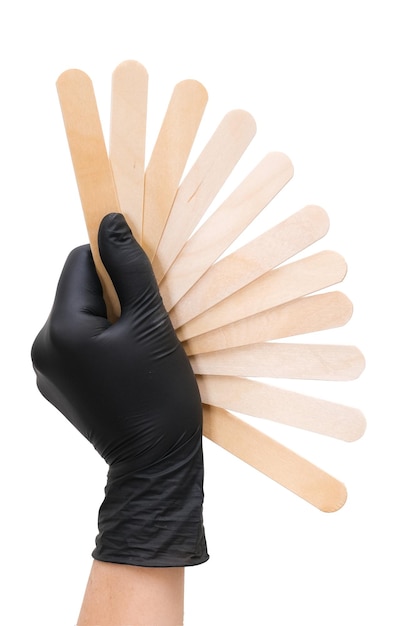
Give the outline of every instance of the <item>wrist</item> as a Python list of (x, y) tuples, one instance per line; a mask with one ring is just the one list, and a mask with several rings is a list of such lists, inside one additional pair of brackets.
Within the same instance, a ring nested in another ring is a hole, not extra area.
[(202, 515), (203, 499), (203, 461), (201, 432), (200, 428), (187, 441), (150, 467), (138, 467), (135, 461), (117, 463), (109, 467), (105, 496), (99, 511), (99, 533), (96, 539), (96, 547), (92, 554), (95, 559), (108, 562), (146, 567), (180, 567), (200, 564), (208, 559)]

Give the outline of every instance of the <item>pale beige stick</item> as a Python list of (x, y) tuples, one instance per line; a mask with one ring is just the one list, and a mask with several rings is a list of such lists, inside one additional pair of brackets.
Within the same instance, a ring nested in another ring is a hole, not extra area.
[(352, 314), (352, 303), (342, 292), (329, 292), (298, 299), (226, 325), (183, 342), (183, 346), (188, 355), (199, 354), (233, 347), (246, 345), (324, 330), (341, 326), (347, 323)]
[(97, 235), (101, 220), (107, 213), (120, 211), (118, 199), (102, 130), (92, 83), (89, 77), (82, 71), (75, 69), (62, 72), (57, 81), (57, 88), (69, 146), (93, 256), (97, 271), (103, 286), (109, 319), (113, 321), (119, 316), (120, 307), (116, 293), (99, 255)]
[(248, 379), (228, 376), (197, 376), (197, 380), (203, 404), (212, 405), (247, 415), (270, 420), (294, 427), (350, 442), (358, 440), (365, 433), (366, 423), (364, 416), (358, 409), (289, 391)]
[(179, 255), (169, 269), (160, 285), (160, 290), (167, 310), (171, 309), (188, 290), (245, 229), (252, 221), (267, 205), (292, 177), (293, 173), (293, 167), (291, 162), (285, 154), (275, 152), (267, 155), (231, 194), (203, 224), (185, 244)]
[(223, 119), (184, 179), (179, 188), (157, 250), (153, 265), (159, 283), (201, 219), (253, 138), (256, 131), (256, 125), (251, 114), (241, 110), (236, 110), (228, 113)]
[(347, 495), (345, 485), (316, 466), (279, 443), (246, 423), (227, 411), (217, 407), (204, 405), (204, 435), (208, 438), (253, 467), (317, 508), (324, 512), (333, 512), (338, 510), (346, 503)]
[(216, 263), (210, 267), (207, 271), (181, 299), (170, 312), (170, 316), (175, 328), (179, 327), (210, 308), (307, 247), (325, 235), (329, 226), (328, 216), (322, 208), (315, 206), (307, 206)]
[(120, 208), (127, 220), (137, 241), (141, 241), (143, 204), (145, 157), (148, 81), (148, 75), (146, 69), (138, 62), (129, 60), (118, 65), (112, 74), (112, 87), (109, 154), (120, 204)]
[(194, 80), (184, 80), (177, 84), (174, 89), (145, 173), (145, 183), (142, 244), (152, 262), (167, 220), (198, 129), (206, 106), (208, 96), (204, 86)]
[(311, 344), (270, 343), (261, 343), (232, 348), (196, 355), (189, 357), (195, 374), (259, 377), (338, 381), (356, 379), (362, 372), (365, 365), (362, 353), (354, 346)]
[(330, 286), (343, 280), (346, 274), (347, 268), (346, 263), (342, 256), (332, 251), (323, 251), (294, 262), (286, 264), (268, 272), (203, 313), (191, 320), (181, 327), (177, 327), (177, 334), (181, 341), (194, 337), (290, 301)]

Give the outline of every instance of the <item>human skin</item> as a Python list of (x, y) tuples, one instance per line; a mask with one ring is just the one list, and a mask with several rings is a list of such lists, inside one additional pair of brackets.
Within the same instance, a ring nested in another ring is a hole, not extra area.
[(78, 620), (77, 626), (182, 626), (184, 610), (184, 568), (151, 568), (111, 563), (93, 560)]

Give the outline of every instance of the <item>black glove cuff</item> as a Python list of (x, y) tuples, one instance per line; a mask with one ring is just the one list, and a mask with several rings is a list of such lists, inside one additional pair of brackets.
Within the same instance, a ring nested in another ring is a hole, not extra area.
[(202, 515), (203, 497), (203, 459), (201, 429), (195, 435), (170, 454), (150, 467), (137, 469), (131, 461), (110, 466), (104, 500), (100, 508), (98, 521), (99, 533), (96, 539), (96, 547), (92, 554), (95, 559), (108, 562), (151, 567), (179, 567), (195, 565), (205, 562), (208, 558)]

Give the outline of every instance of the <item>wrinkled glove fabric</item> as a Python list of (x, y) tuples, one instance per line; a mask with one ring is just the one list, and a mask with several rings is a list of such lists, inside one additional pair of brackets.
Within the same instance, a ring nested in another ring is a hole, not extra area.
[(112, 325), (107, 319), (102, 290), (88, 245), (76, 248), (68, 257), (58, 284), (55, 300), (49, 318), (33, 343), (32, 358), (39, 390), (92, 444), (109, 465), (104, 501), (99, 509), (97, 538), (93, 556), (97, 560), (151, 567), (177, 567), (200, 564), (208, 559), (202, 516), (203, 493), (202, 414), (201, 402), (194, 374), (182, 346), (178, 340), (162, 302), (150, 262), (133, 237), (122, 214), (109, 214), (102, 221), (99, 231), (100, 255), (116, 289), (121, 305), (121, 317)]

